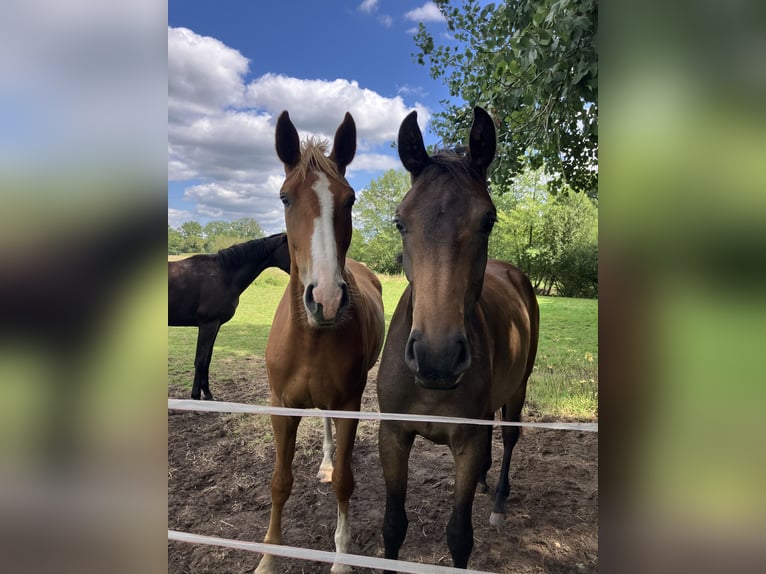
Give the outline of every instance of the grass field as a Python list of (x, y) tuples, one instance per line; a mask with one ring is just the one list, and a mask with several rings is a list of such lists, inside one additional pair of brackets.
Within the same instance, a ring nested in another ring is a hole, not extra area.
[[(528, 408), (544, 416), (559, 419), (596, 420), (598, 411), (598, 302), (593, 300), (552, 297), (538, 297), (541, 315), (540, 341), (535, 369), (529, 383), (527, 399)], [(255, 355), (263, 356), (274, 312), (288, 281), (288, 275), (276, 269), (268, 269), (241, 295), (239, 307), (233, 319), (221, 327), (216, 343), (210, 370), (211, 380), (228, 376), (225, 369), (237, 369), (242, 365), (236, 360)], [(168, 327), (168, 377), (170, 382), (191, 386), (197, 328)], [(379, 275), (383, 288), (384, 305), (387, 326), (407, 281), (403, 275)]]

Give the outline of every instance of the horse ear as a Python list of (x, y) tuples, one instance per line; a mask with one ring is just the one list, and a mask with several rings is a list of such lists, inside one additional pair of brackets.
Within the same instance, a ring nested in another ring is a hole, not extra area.
[(486, 175), (487, 169), (493, 160), (496, 152), (496, 133), (494, 123), (490, 115), (483, 109), (478, 106), (474, 108), (474, 119), (469, 138), (469, 147), (471, 162), (481, 173)]
[(417, 123), (417, 111), (415, 110), (406, 116), (399, 129), (397, 145), (400, 159), (405, 168), (414, 176), (419, 175), (426, 166), (430, 160), (424, 144), (422, 134)]
[(300, 142), (297, 130), (291, 121), (287, 111), (283, 111), (278, 118), (276, 126), (276, 150), (279, 158), (285, 166), (287, 172), (296, 166), (300, 160)]
[(356, 149), (356, 129), (354, 119), (347, 111), (343, 121), (337, 129), (334, 137), (333, 148), (329, 157), (336, 163), (338, 170), (341, 175), (345, 175), (346, 166), (351, 163), (355, 155)]

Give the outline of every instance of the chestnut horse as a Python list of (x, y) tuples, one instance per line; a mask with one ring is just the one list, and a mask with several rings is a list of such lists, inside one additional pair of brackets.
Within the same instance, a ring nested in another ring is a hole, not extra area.
[[(359, 411), (369, 369), (376, 363), (383, 342), (385, 329), (381, 284), (375, 275), (362, 264), (346, 257), (352, 234), (352, 207), (356, 194), (344, 177), (346, 167), (353, 159), (356, 149), (356, 130), (353, 118), (348, 112), (336, 132), (331, 153), (326, 157), (326, 143), (309, 139), (301, 145), (297, 131), (285, 110), (279, 117), (276, 126), (276, 150), (287, 174), (279, 195), (284, 205), (287, 235), (292, 264), (289, 283), (276, 311), (266, 350), (266, 362), (273, 406)], [(349, 543), (348, 506), (354, 488), (351, 461), (358, 420), (335, 418), (337, 453), (334, 469), (332, 462), (332, 437), (329, 419), (325, 419), (324, 459), (318, 477), (325, 482), (331, 480), (338, 503), (335, 543), (337, 552), (347, 552)], [(276, 444), (276, 461), (271, 485), (272, 505), (266, 543), (282, 544), (282, 511), (293, 485), (292, 463), (300, 417), (271, 416)], [(265, 554), (255, 572), (272, 572), (276, 569), (274, 556)], [(348, 566), (333, 564), (332, 572), (350, 572)]]
[[(396, 210), (395, 222), (403, 241), (402, 263), (409, 282), (393, 315), (379, 368), (377, 386), (380, 411), (461, 417), (492, 420), (501, 407), (503, 421), (519, 421), (536, 353), (539, 327), (539, 310), (531, 283), (521, 271), (507, 263), (488, 259), (488, 239), (497, 216), (488, 191), (486, 174), (496, 150), (495, 127), (488, 113), (476, 107), (467, 151), (427, 153), (414, 111), (403, 120), (398, 136), (398, 150), (402, 163), (411, 175), (412, 185)], [(473, 546), (472, 505), (478, 482), (486, 488), (486, 474), (491, 461), (491, 426), (414, 422), (382, 421), (379, 428), (379, 449), (386, 487), (386, 506), (383, 531), (386, 558), (396, 559), (406, 536), (408, 521), (405, 508), (409, 456), (416, 434), (449, 447), (455, 460), (454, 507), (446, 529), (448, 544), (455, 567), (466, 568)], [(510, 489), (508, 475), (512, 450), (519, 436), (519, 427), (502, 427), (504, 453), (491, 521), (494, 525), (502, 522)]]
[(199, 399), (202, 391), (206, 400), (214, 400), (209, 387), (209, 370), (214, 344), (220, 327), (234, 316), (242, 292), (268, 267), (278, 267), (289, 274), (290, 260), (286, 237), (283, 233), (232, 245), (213, 254), (200, 254), (176, 261), (168, 262), (168, 326), (198, 326), (198, 335), (194, 362), (195, 374), (191, 394), (192, 399)]

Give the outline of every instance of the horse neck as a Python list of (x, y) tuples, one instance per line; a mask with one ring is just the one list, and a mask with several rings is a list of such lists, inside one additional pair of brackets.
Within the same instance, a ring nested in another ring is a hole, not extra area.
[(233, 284), (242, 292), (268, 267), (273, 265), (272, 256), (278, 245), (274, 246), (267, 243), (261, 239), (247, 242), (235, 247), (236, 251), (230, 252), (230, 260), (228, 264), (232, 270), (233, 276)]

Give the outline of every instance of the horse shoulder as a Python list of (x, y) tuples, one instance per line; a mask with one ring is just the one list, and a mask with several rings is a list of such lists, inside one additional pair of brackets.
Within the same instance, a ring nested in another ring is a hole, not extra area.
[(520, 269), (506, 262), (491, 259), (488, 264), (480, 303), (489, 324), (488, 327), (494, 338), (498, 364), (505, 364), (501, 357), (506, 354), (508, 361), (507, 368), (519, 374), (518, 378), (525, 372), (532, 348), (536, 348), (539, 322), (539, 312), (533, 289), (528, 279)]
[(536, 305), (536, 299), (532, 285), (527, 276), (517, 267), (508, 262), (492, 259), (488, 261), (485, 276), (485, 282), (488, 277), (492, 281), (496, 280), (501, 289), (506, 292), (504, 296), (521, 302), (526, 307), (530, 309)]

